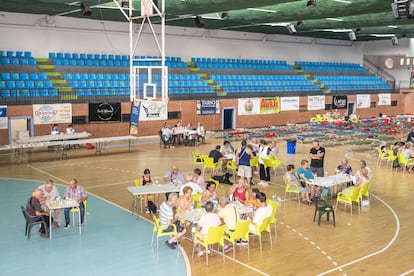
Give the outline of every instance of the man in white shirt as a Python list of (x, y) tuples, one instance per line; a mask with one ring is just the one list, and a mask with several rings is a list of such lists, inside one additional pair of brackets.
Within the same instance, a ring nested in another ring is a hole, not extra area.
[(255, 213), (253, 217), (252, 222), (249, 227), (252, 232), (256, 230), (256, 226), (260, 226), (262, 224), (263, 220), (271, 216), (272, 214), (272, 206), (266, 202), (267, 200), (266, 195), (262, 192), (261, 192), (257, 195), (256, 195), (258, 203), (260, 204), (260, 206)]
[(183, 189), (188, 186), (192, 188), (192, 194), (204, 193), (203, 192), (203, 190), (198, 183), (194, 182), (193, 181), (193, 175), (189, 174), (187, 175), (186, 176), (186, 183), (180, 187), (180, 190), (179, 195), (182, 196), (183, 194)]
[[(359, 165), (359, 167), (360, 169), (365, 168), (368, 172), (368, 176), (369, 180), (371, 179), (372, 175), (372, 171), (368, 166), (367, 168), (366, 161), (364, 160), (360, 160)], [(354, 176), (353, 179), (354, 184), (361, 178), (360, 171), (359, 169), (355, 174), (355, 178)]]
[[(60, 197), (59, 192), (56, 186), (54, 185), (52, 180), (47, 180), (45, 183), (38, 187), (38, 189), (42, 190), (44, 196), (41, 201), (42, 205), (42, 209), (48, 212), (49, 212), (48, 208), (46, 206), (45, 202), (48, 200), (53, 200)], [(55, 228), (59, 228), (59, 223), (61, 220), (62, 213), (62, 209), (59, 209), (55, 210), (54, 222), (53, 223)]]
[[(196, 227), (196, 230), (200, 232), (203, 235), (207, 236), (208, 234), (208, 229), (211, 227), (216, 227), (222, 224), (219, 216), (218, 214), (213, 212), (214, 208), (214, 204), (211, 202), (206, 202), (205, 207), (204, 207), (207, 213), (201, 215)], [(198, 243), (195, 249), (197, 252), (198, 256), (199, 256), (203, 255), (203, 251), (200, 250), (200, 245), (199, 247)]]

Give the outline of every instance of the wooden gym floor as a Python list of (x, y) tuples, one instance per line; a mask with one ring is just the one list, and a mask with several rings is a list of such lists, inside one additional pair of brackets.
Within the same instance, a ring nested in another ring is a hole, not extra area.
[[(278, 212), (277, 239), (272, 232), (273, 245), (271, 249), (267, 234), (263, 239), (263, 253), (259, 252), (259, 240), (250, 241), (250, 258), (245, 247), (237, 246), (235, 260), (231, 252), (227, 253), (224, 263), (221, 255), (213, 253), (209, 258), (209, 266), (205, 266), (205, 257), (191, 257), (192, 242), (184, 240), (182, 244), (189, 258), (192, 274), (197, 275), (382, 275), (414, 275), (414, 239), (412, 234), (414, 227), (412, 199), (414, 195), (414, 175), (395, 171), (385, 165), (377, 166), (375, 157), (366, 152), (344, 146), (326, 147), (325, 169), (331, 174), (342, 159), (346, 157), (355, 172), (358, 166), (358, 161), (364, 159), (373, 171), (371, 207), (363, 207), (360, 216), (355, 206), (352, 217), (349, 210), (340, 205), (336, 211), (336, 227), (328, 223), (324, 217), (320, 226), (312, 221), (315, 207), (290, 201), (280, 206)], [(66, 184), (70, 178), (76, 177), (88, 192), (103, 198), (126, 209), (130, 209), (132, 198), (126, 188), (135, 184), (134, 179), (142, 175), (145, 168), (149, 168), (154, 176), (163, 177), (173, 164), (178, 166), (183, 174), (190, 173), (193, 169), (191, 153), (193, 147), (178, 146), (174, 149), (159, 148), (158, 138), (141, 138), (130, 154), (126, 147), (108, 148), (102, 156), (95, 156), (93, 151), (82, 149), (69, 151), (68, 160), (58, 160), (53, 152), (38, 152), (28, 155), (28, 164), (16, 164), (11, 156), (6, 155), (0, 156), (0, 177), (40, 180), (52, 179), (57, 183)], [(291, 162), (298, 168), (302, 159), (307, 158), (311, 144), (297, 144), (296, 155), (286, 156), (286, 142), (282, 141), (278, 143), (280, 154), (286, 165)], [(283, 198), (284, 190), (282, 175), (285, 169), (279, 168), (276, 175), (272, 174), (271, 185), (266, 188), (260, 188), (270, 197), (275, 194)], [(199, 147), (202, 154), (207, 154), (217, 144), (222, 144), (222, 139), (207, 139), (207, 143)], [(230, 186), (221, 185), (218, 193), (223, 195)], [(233, 145), (238, 148), (241, 141), (233, 141)], [(210, 178), (208, 173), (205, 178)]]

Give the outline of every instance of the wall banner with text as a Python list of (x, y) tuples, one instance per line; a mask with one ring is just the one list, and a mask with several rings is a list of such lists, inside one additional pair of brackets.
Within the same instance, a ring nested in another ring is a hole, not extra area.
[(200, 100), (197, 100), (196, 105), (196, 111), (197, 115), (210, 115), (219, 114), (220, 112), (220, 101), (216, 99), (204, 99)]
[(283, 111), (299, 110), (300, 105), (299, 101), (299, 97), (281, 97), (280, 110)]
[(8, 121), (7, 106), (0, 106), (0, 129), (7, 129), (8, 127)]
[(357, 97), (357, 108), (370, 108), (371, 99), (371, 95), (369, 94), (358, 94)]
[(140, 101), (136, 100), (133, 102), (131, 102), (130, 124), (130, 135), (138, 135), (139, 118), (140, 106)]
[(279, 113), (280, 111), (280, 97), (268, 97), (266, 98), (260, 98), (260, 114), (272, 114)]
[(345, 95), (337, 95), (332, 97), (333, 101), (332, 102), (332, 109), (347, 109), (347, 96)]
[(315, 96), (308, 96), (308, 110), (325, 110), (325, 96), (323, 95), (319, 95)]
[(142, 121), (163, 120), (167, 120), (168, 116), (167, 106), (166, 102), (158, 101), (141, 101), (141, 106), (139, 114), (139, 120)]
[(391, 94), (387, 93), (383, 94), (378, 94), (378, 98), (379, 98), (377, 106), (378, 105), (391, 105)]
[(33, 116), (35, 125), (44, 124), (72, 123), (72, 105), (69, 103), (65, 104), (33, 104)]
[(102, 103), (89, 103), (89, 122), (120, 122), (121, 120), (121, 103), (112, 103), (104, 102)]

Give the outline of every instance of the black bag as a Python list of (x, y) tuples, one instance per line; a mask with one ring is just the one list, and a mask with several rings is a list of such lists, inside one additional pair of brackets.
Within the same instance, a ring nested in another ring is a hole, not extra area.
[(393, 163), (392, 167), (395, 168), (399, 168), (400, 166), (398, 160), (399, 159), (395, 159), (393, 162)]
[(148, 201), (148, 208), (149, 212), (155, 214), (157, 211), (157, 207), (154, 202), (150, 201)]

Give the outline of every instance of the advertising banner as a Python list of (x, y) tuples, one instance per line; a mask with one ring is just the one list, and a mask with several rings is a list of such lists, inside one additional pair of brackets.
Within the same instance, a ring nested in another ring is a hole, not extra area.
[(391, 94), (387, 93), (385, 94), (378, 94), (378, 99), (379, 97), (378, 104), (379, 105), (391, 105)]
[(324, 110), (325, 108), (325, 96), (321, 95), (316, 95), (318, 96), (308, 96), (308, 110)]
[(69, 103), (65, 104), (33, 104), (33, 116), (35, 125), (43, 124), (47, 124), (72, 123), (72, 105)]
[(299, 110), (300, 105), (299, 101), (299, 97), (281, 97), (281, 101), (280, 108), (281, 111), (286, 111)]
[(101, 103), (90, 103), (89, 106), (89, 122), (120, 122), (121, 120), (121, 103), (110, 103), (105, 102)]
[(280, 111), (280, 97), (269, 97), (267, 98), (260, 98), (260, 114), (270, 114), (279, 113)]
[(238, 115), (255, 115), (259, 114), (260, 110), (260, 102), (259, 98), (239, 98), (238, 101)]
[(8, 125), (8, 121), (7, 106), (0, 106), (0, 129), (7, 129)]
[(332, 104), (332, 109), (347, 109), (347, 96), (345, 95), (339, 95), (337, 96), (333, 96), (332, 99), (333, 99)]
[(137, 101), (131, 102), (130, 125), (130, 135), (137, 135), (138, 133), (139, 120), (140, 106), (140, 101), (136, 100)]
[(196, 111), (197, 115), (208, 115), (219, 114), (220, 112), (220, 104), (219, 100), (215, 99), (203, 99), (201, 100), (197, 100), (196, 105)]
[(357, 108), (370, 108), (371, 96), (370, 94), (358, 94), (357, 97)]
[(162, 120), (167, 120), (168, 114), (167, 108), (167, 104), (165, 102), (157, 101), (142, 101), (140, 105), (139, 120), (141, 121)]

